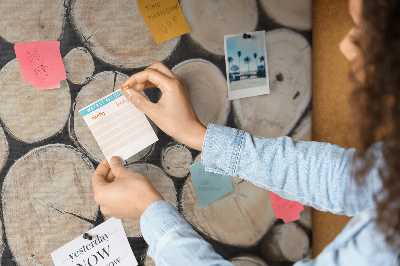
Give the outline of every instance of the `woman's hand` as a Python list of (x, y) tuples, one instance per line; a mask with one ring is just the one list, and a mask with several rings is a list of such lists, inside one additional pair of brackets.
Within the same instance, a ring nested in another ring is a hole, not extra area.
[(132, 172), (124, 167), (121, 161), (118, 157), (112, 157), (109, 165), (106, 159), (101, 161), (92, 177), (92, 184), (94, 192), (94, 200), (100, 205), (100, 209), (103, 214), (112, 216), (119, 219), (126, 218), (130, 218), (139, 219), (145, 210), (154, 202), (160, 200), (165, 200), (146, 177), (140, 174)]
[[(196, 114), (193, 106), (191, 102), (186, 84), (161, 62), (157, 62), (141, 72), (134, 74), (122, 84), (121, 89), (123, 93), (136, 107), (147, 115), (162, 131), (179, 141), (188, 146), (201, 151), (206, 131), (206, 127), (202, 124)], [(158, 103), (153, 103), (146, 99), (140, 92), (149, 87), (157, 87), (162, 91), (162, 96)], [(137, 86), (133, 89), (126, 89), (127, 85), (130, 88)]]

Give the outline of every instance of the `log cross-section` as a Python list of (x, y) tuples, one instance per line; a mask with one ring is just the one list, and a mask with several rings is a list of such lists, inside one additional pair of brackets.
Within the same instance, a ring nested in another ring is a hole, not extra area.
[(222, 125), (225, 125), (227, 120), (230, 107), (230, 103), (227, 97), (227, 85), (226, 80), (220, 70), (215, 65), (208, 61), (200, 59), (190, 59), (192, 60), (187, 60), (173, 67), (172, 71), (186, 83), (192, 103), (201, 122), (206, 126), (210, 123)]
[(108, 64), (118, 67), (129, 69), (143, 67), (165, 59), (173, 52), (181, 37), (177, 37), (163, 43), (157, 44), (152, 36), (141, 15), (136, 1), (115, 0), (111, 1), (95, 0), (72, 0), (70, 14), (72, 23), (79, 37), (86, 46), (95, 56)]
[(63, 32), (63, 28), (65, 23), (65, 15), (66, 11), (65, 0), (40, 0), (30, 1), (8, 0), (2, 0), (0, 3), (0, 36), (10, 43), (20, 43), (38, 41), (50, 41), (59, 40)]
[(193, 159), (190, 150), (183, 145), (179, 144), (174, 144), (176, 145), (171, 145), (166, 147), (162, 149), (161, 154), (161, 163), (163, 168), (166, 173), (174, 177), (181, 178), (185, 177), (189, 172), (189, 167), (192, 163)]
[(94, 172), (93, 166), (85, 156), (72, 147), (61, 144), (51, 144), (33, 149), (14, 163), (11, 167), (5, 178), (2, 190), (2, 207), (5, 231), (8, 245), (18, 265), (34, 265), (35, 262), (44, 265), (53, 265), (50, 253), (71, 241), (93, 227), (92, 221), (97, 217), (98, 207), (93, 198), (93, 192), (91, 184), (91, 177)]
[(290, 261), (294, 262), (305, 258), (308, 254), (310, 247), (310, 241), (308, 236), (305, 232), (300, 226), (295, 223), (289, 223), (285, 224), (281, 224), (273, 226), (261, 243), (261, 251), (266, 258), (276, 261)]
[(278, 0), (280, 1), (272, 0), (260, 0), (261, 5), (269, 17), (276, 22), (290, 28), (301, 30), (310, 30), (312, 26), (312, 0)]
[(32, 84), (23, 81), (17, 59), (14, 59), (5, 65), (0, 71), (0, 118), (3, 122), (6, 130), (15, 138), (20, 141), (28, 143), (32, 143), (44, 140), (55, 135), (61, 131), (65, 125), (70, 114), (71, 102), (71, 98), (69, 86), (67, 80), (62, 80), (60, 88), (45, 90), (36, 90)]
[[(182, 203), (183, 215), (193, 226), (206, 235), (225, 244), (246, 247), (252, 246), (257, 244), (272, 225), (275, 219), (268, 191), (258, 187), (245, 180), (235, 177), (231, 177), (233, 188), (232, 192), (204, 207), (200, 208), (190, 173), (183, 188), (182, 197)], [(201, 154), (194, 161), (199, 161)]]
[(186, 19), (191, 30), (190, 37), (204, 49), (211, 53), (219, 55), (224, 55), (224, 35), (228, 35), (236, 33), (254, 31), (257, 25), (258, 19), (258, 13), (257, 2), (254, 0), (221, 0), (217, 1), (211, 0), (194, 0), (190, 1), (182, 1), (181, 6)]
[(229, 260), (236, 266), (268, 266), (266, 262), (260, 258), (255, 256), (249, 255), (245, 256), (235, 257)]
[(0, 127), (0, 172), (1, 172), (7, 160), (9, 152), (8, 142), (5, 135), (3, 130), (1, 126)]
[(87, 49), (83, 47), (78, 47), (71, 50), (63, 59), (65, 69), (68, 80), (73, 83), (81, 85), (88, 82), (92, 76), (95, 69), (93, 58)]

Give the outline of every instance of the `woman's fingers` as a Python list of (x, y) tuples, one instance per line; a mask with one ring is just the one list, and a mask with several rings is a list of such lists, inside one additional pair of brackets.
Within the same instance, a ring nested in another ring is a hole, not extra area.
[(174, 82), (174, 79), (156, 70), (151, 68), (147, 68), (146, 70), (137, 73), (128, 78), (122, 85), (121, 88), (128, 86), (131, 88), (138, 84), (145, 84), (145, 85), (138, 85), (146, 87), (146, 83), (152, 87), (157, 87), (163, 92), (169, 87), (170, 87), (172, 82)]
[(151, 119), (153, 120), (153, 115), (154, 113), (157, 109), (157, 104), (153, 103), (140, 93), (139, 91), (131, 89), (124, 89), (123, 92), (124, 96), (137, 108), (144, 113)]
[(162, 62), (159, 61), (155, 63), (148, 67), (149, 68), (156, 70), (161, 73), (171, 78), (178, 78), (169, 68), (165, 66)]
[[(188, 90), (184, 82), (180, 79), (162, 63), (157, 62), (145, 70), (131, 76), (123, 85), (131, 87), (137, 85), (136, 89), (126, 89), (122, 90), (124, 95), (140, 110), (146, 114), (162, 131), (174, 138), (195, 149), (201, 150), (206, 128), (202, 124), (198, 118), (191, 102)], [(158, 87), (162, 93), (161, 99), (156, 103), (151, 102), (139, 92), (148, 87)]]
[[(162, 62), (158, 61), (147, 68), (148, 69), (153, 69), (159, 72), (172, 79), (178, 79), (178, 78), (169, 68), (165, 66)], [(148, 88), (155, 87), (156, 87), (156, 85), (149, 81), (144, 82), (146, 83), (140, 83), (136, 85), (135, 89), (138, 91), (142, 91)]]
[(108, 182), (110, 183), (114, 181), (115, 177), (112, 171), (109, 171), (105, 179), (107, 183)]
[(135, 90), (140, 92), (148, 88), (155, 87), (157, 87), (154, 84), (148, 81), (144, 83), (137, 84), (135, 88), (134, 88)]
[(110, 167), (106, 159), (103, 159), (98, 166), (93, 175), (91, 181), (92, 181), (92, 185), (95, 191), (98, 187), (109, 183), (106, 180), (107, 176), (110, 171)]

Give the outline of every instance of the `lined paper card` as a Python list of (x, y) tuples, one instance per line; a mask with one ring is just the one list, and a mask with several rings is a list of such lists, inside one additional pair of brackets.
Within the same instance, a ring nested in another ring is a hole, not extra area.
[(123, 161), (127, 159), (157, 141), (158, 139), (144, 113), (138, 109), (118, 90), (90, 105), (80, 110), (80, 112), (92, 133), (108, 162), (112, 156), (119, 156)]

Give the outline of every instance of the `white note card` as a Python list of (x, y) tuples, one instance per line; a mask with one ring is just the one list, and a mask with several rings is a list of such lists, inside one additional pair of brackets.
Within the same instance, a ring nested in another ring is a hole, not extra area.
[(138, 109), (118, 90), (80, 110), (80, 112), (108, 162), (112, 156), (117, 156), (125, 160), (152, 144), (158, 140), (157, 136), (151, 126), (144, 113)]
[(92, 240), (85, 239), (82, 235), (75, 239), (53, 252), (51, 254), (55, 266), (112, 266), (116, 265), (121, 266), (134, 266), (138, 264), (130, 246), (120, 219), (111, 218), (87, 232), (92, 238)]

